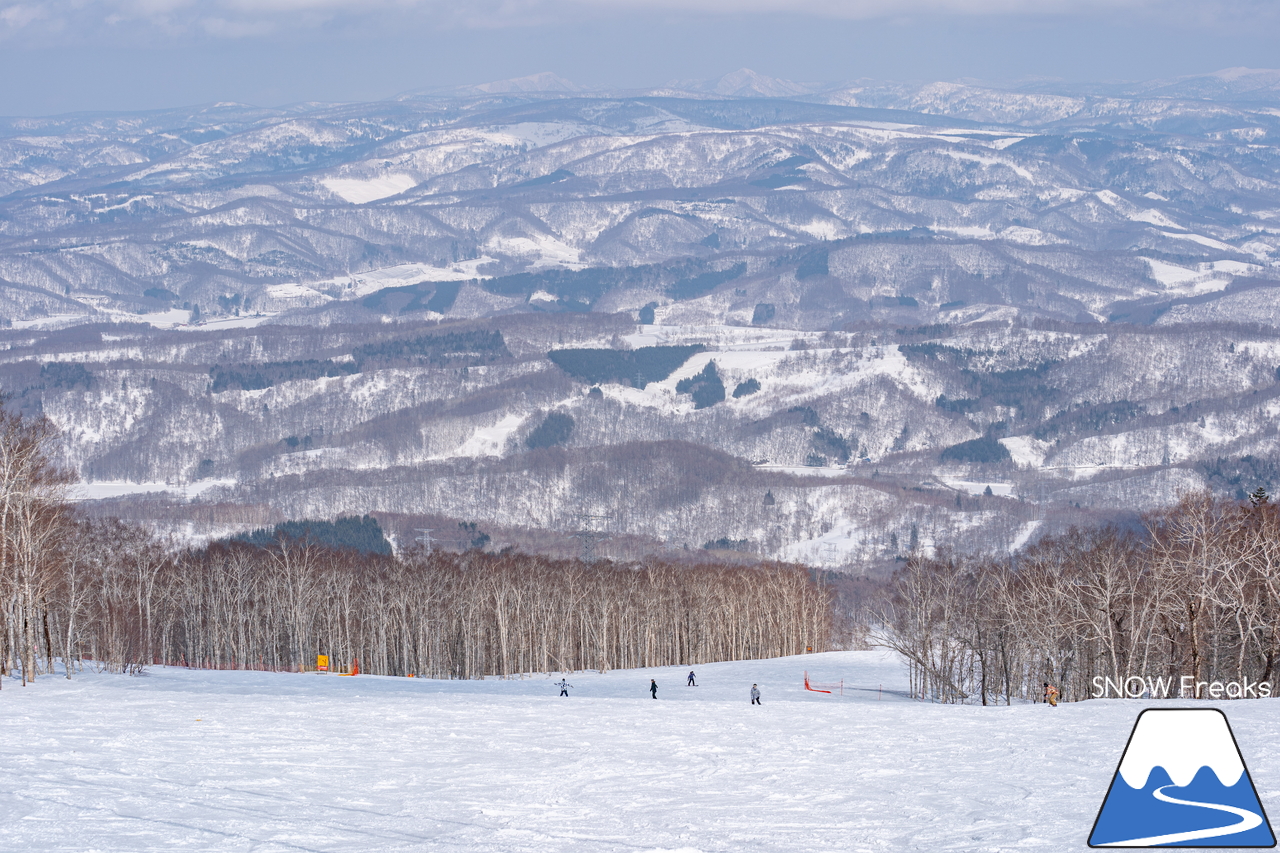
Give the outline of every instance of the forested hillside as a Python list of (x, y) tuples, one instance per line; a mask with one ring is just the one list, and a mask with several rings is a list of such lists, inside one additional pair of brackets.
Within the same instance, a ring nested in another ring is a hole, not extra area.
[(385, 520), (390, 548), (402, 550), (429, 528), (444, 548), (528, 546), (562, 557), (593, 550), (628, 559), (703, 549), (887, 573), (916, 546), (1007, 553), (1077, 523), (1121, 522), (1201, 487), (1231, 498), (1277, 484), (1276, 392), (1280, 367), (1275, 170), (1280, 99), (1263, 73), (1107, 88), (1107, 94), (883, 84), (718, 96), (706, 92), (437, 94), (366, 104), (261, 111), (233, 106), (132, 116), (10, 120), (0, 124), (0, 380), (13, 410), (49, 417), (90, 512), (128, 517), (194, 544), (300, 519), (373, 514)]

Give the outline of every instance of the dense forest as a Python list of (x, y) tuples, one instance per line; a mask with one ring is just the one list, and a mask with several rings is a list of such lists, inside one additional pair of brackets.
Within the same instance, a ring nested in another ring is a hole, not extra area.
[(592, 348), (553, 350), (548, 353), (548, 358), (568, 374), (585, 382), (595, 384), (620, 383), (643, 389), (648, 383), (663, 381), (694, 354), (705, 349), (700, 345), (643, 347), (633, 350), (619, 350)]
[[(500, 331), (440, 333), (375, 342), (354, 347), (349, 360), (313, 359), (258, 363), (218, 364), (210, 369), (210, 392), (216, 393), (230, 389), (251, 391), (269, 388), (286, 382), (347, 376), (390, 365), (475, 366), (511, 356)], [(56, 373), (54, 381), (71, 387), (70, 383), (87, 384), (92, 377), (77, 364), (80, 374), (65, 368)], [(42, 368), (42, 375), (55, 366), (51, 364)]]
[(1209, 493), (1191, 493), (1173, 508), (1148, 514), (1140, 531), (1106, 526), (1043, 539), (1012, 558), (915, 554), (891, 580), (887, 602), (879, 608), (879, 640), (905, 656), (917, 695), (943, 702), (1003, 702), (1040, 697), (1045, 682), (1056, 684), (1067, 701), (1096, 696), (1100, 685), (1113, 696), (1139, 694), (1136, 678), (1154, 695), (1162, 695), (1154, 678), (1173, 684), (1168, 696), (1179, 697), (1185, 676), (1197, 683), (1221, 683), (1226, 698), (1242, 698), (1228, 686), (1274, 682), (1280, 668), (1280, 510), (1260, 488), (1245, 502), (1213, 498)]

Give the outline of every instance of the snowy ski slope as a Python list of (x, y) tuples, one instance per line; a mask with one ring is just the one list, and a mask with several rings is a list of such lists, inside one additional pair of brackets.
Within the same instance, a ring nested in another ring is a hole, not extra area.
[[(902, 665), (883, 652), (840, 652), (802, 657), (698, 666), (699, 687), (684, 687), (685, 668), (570, 674), (571, 698), (558, 698), (553, 676), (462, 682), (152, 668), (145, 677), (44, 678), (24, 689), (8, 678), (0, 695), (0, 851), (567, 851), (1082, 850), (1139, 709), (1154, 702), (1114, 701), (984, 708), (928, 705), (907, 700)], [(1223, 702), (1265, 808), (1280, 814), (1280, 721), (1271, 702)], [(846, 681), (844, 698), (803, 692), (805, 669), (814, 681)], [(763, 690), (762, 707), (747, 704), (753, 681)], [(657, 702), (646, 693), (650, 677), (660, 684)]]

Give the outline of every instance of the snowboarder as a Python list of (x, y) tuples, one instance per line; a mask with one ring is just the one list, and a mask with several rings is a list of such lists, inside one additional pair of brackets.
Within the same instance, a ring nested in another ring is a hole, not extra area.
[(1058, 703), (1059, 693), (1057, 688), (1045, 681), (1044, 686), (1044, 700), (1052, 707), (1056, 707)]
[(564, 697), (568, 697), (568, 689), (573, 686), (569, 684), (563, 678), (561, 682), (556, 683), (554, 684), (560, 688), (560, 696)]
[(652, 698), (656, 700), (657, 687), (655, 679), (651, 679), (651, 684), (649, 689), (651, 693)]
[(687, 680), (687, 686), (696, 686), (695, 675), (694, 671), (690, 671)]
[(753, 683), (750, 693), (751, 699), (751, 704), (756, 705), (761, 705), (760, 696), (760, 692), (757, 685)]

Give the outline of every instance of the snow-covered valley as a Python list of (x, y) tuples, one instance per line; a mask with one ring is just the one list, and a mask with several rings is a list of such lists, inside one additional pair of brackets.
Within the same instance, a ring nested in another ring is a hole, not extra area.
[[(18, 389), (17, 404), (48, 417), (64, 436), (65, 458), (85, 481), (71, 493), (95, 513), (134, 518), (187, 541), (295, 518), (374, 512), (406, 543), (414, 526), (452, 529), (462, 522), (482, 524), (497, 547), (532, 547), (531, 532), (553, 535), (535, 547), (576, 554), (580, 513), (608, 516), (599, 553), (624, 560), (718, 543), (740, 552), (862, 571), (887, 566), (910, 546), (1005, 553), (1048, 533), (1173, 504), (1186, 491), (1207, 487), (1230, 496), (1273, 485), (1280, 337), (1265, 329), (1109, 325), (949, 324), (906, 330), (872, 326), (849, 332), (724, 325), (639, 324), (619, 314), (518, 315), (464, 324), (402, 321), (319, 330), (307, 325), (197, 332), (150, 330), (23, 332), (0, 357), (0, 383)], [(591, 359), (640, 356), (686, 347), (664, 377), (638, 383), (626, 374), (592, 381), (561, 368), (548, 354), (586, 351)], [(713, 373), (721, 396), (709, 404), (686, 387)], [(544, 441), (538, 431), (557, 417), (564, 432)]]
[[(292, 518), (378, 513), (405, 543), (417, 528), (483, 524), (495, 545), (577, 553), (580, 516), (608, 516), (600, 553), (623, 559), (706, 547), (857, 570), (890, 568), (909, 545), (1002, 553), (1076, 524), (1124, 522), (1201, 487), (1233, 497), (1280, 486), (1276, 418), (1280, 360), (1276, 154), (1280, 120), (1271, 76), (1238, 70), (1196, 82), (1111, 90), (1105, 99), (951, 84), (846, 86), (821, 91), (742, 72), (711, 87), (623, 94), (528, 86), (406, 96), (396, 101), (275, 111), (229, 106), (132, 117), (0, 121), (0, 387), (24, 413), (46, 415), (64, 434), (64, 459), (85, 483), (73, 494), (95, 513), (132, 518), (186, 542)], [(561, 370), (551, 353), (587, 348), (623, 361), (650, 347), (694, 347), (661, 375)], [(104, 145), (116, 153), (109, 169), (94, 157)]]

